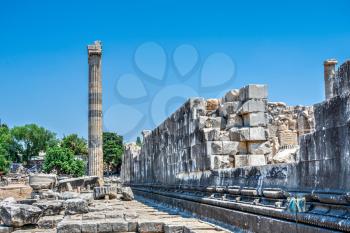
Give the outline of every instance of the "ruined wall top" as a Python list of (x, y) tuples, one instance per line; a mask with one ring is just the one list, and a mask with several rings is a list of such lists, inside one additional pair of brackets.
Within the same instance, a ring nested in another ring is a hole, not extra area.
[(88, 53), (89, 57), (91, 55), (101, 55), (102, 51), (102, 45), (101, 41), (95, 41), (94, 44), (90, 45), (88, 45)]

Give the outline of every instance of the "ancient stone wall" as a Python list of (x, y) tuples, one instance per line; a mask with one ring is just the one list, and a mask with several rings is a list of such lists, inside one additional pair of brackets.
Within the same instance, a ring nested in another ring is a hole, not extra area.
[(231, 90), (221, 99), (215, 99), (191, 98), (180, 108), (153, 131), (145, 131), (143, 144), (141, 150), (134, 144), (126, 144), (123, 166), (123, 174), (125, 182), (146, 183), (158, 183), (175, 184), (190, 177), (201, 175), (214, 171), (233, 168), (290, 162), (295, 162), (299, 148), (299, 136), (312, 131), (314, 127), (312, 107), (289, 107), (282, 103), (268, 103), (267, 85), (249, 85), (238, 90)]

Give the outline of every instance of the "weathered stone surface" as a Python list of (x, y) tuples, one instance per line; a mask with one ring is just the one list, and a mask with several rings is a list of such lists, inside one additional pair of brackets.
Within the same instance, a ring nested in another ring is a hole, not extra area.
[(138, 232), (143, 233), (160, 233), (164, 232), (164, 224), (163, 222), (151, 221), (143, 221), (145, 222), (140, 222), (138, 226)]
[(71, 215), (78, 214), (87, 213), (89, 209), (88, 206), (88, 202), (85, 200), (78, 198), (74, 199), (69, 199), (64, 202), (65, 212), (66, 214)]
[(17, 203), (16, 199), (12, 197), (7, 197), (9, 198), (6, 198), (0, 202), (0, 207), (4, 205), (8, 205), (15, 204)]
[(57, 228), (57, 233), (81, 233), (82, 223), (81, 221), (65, 221), (65, 220), (58, 223)]
[(35, 190), (46, 189), (50, 189), (54, 188), (57, 183), (57, 178), (55, 174), (30, 174), (29, 179), (29, 185)]
[(267, 139), (267, 133), (263, 127), (245, 127), (241, 128), (234, 128), (230, 129), (230, 136), (231, 140), (236, 141), (266, 141)]
[(44, 216), (40, 218), (38, 222), (37, 221), (38, 228), (43, 229), (49, 229), (56, 228), (59, 222), (61, 222), (63, 219), (63, 215), (57, 215), (55, 216)]
[(113, 199), (117, 197), (118, 188), (116, 186), (112, 186), (108, 185), (108, 186), (95, 187), (94, 190), (94, 195), (93, 193), (94, 199), (102, 199), (106, 197), (104, 196), (108, 196), (110, 198), (108, 199)]
[(63, 200), (74, 199), (75, 199), (79, 197), (79, 194), (75, 192), (70, 192), (69, 191), (61, 193), (60, 197), (59, 198)]
[(13, 230), (13, 227), (6, 226), (2, 225), (0, 225), (0, 233), (9, 233), (13, 232), (14, 228)]
[(42, 215), (45, 216), (49, 216), (61, 214), (59, 213), (64, 210), (63, 201), (61, 200), (56, 200), (46, 201), (42, 200), (33, 204), (33, 206), (39, 207), (42, 211)]
[(224, 97), (224, 101), (226, 102), (230, 102), (239, 101), (239, 90), (237, 89), (233, 89), (235, 90), (231, 90), (226, 93)]
[(218, 109), (218, 108), (220, 104), (219, 100), (217, 99), (208, 99), (206, 102), (206, 110), (210, 111), (214, 111), (214, 110)]
[(240, 89), (240, 94), (239, 92), (240, 98), (240, 100), (243, 101), (251, 99), (266, 99), (268, 95), (267, 85), (263, 85), (252, 84), (245, 86), (246, 87)]
[(296, 157), (299, 150), (299, 149), (298, 145), (297, 147), (284, 149), (279, 151), (273, 158), (273, 162), (276, 163), (289, 163), (296, 162)]
[(125, 201), (132, 201), (134, 198), (134, 196), (132, 191), (130, 187), (123, 187), (122, 190), (122, 195), (121, 199)]
[(22, 204), (7, 204), (0, 207), (0, 215), (1, 219), (4, 223), (6, 226), (19, 227), (29, 224), (36, 224), (40, 217), (43, 211), (39, 208), (34, 206)]
[(244, 125), (245, 126), (257, 127), (260, 126), (266, 126), (266, 120), (265, 113), (263, 112), (255, 112), (257, 113), (252, 113), (243, 115)]
[(249, 100), (243, 103), (239, 111), (240, 114), (247, 114), (257, 112), (265, 112), (266, 110), (266, 101), (259, 99), (251, 99), (253, 100)]
[(259, 166), (266, 165), (266, 159), (264, 155), (262, 154), (259, 155), (255, 154), (249, 154), (248, 156), (247, 154), (248, 160), (248, 165), (251, 166)]

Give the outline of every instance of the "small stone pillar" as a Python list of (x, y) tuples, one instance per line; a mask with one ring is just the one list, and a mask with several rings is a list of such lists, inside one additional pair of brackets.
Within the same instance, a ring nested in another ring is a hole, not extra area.
[(329, 59), (324, 62), (324, 73), (325, 91), (325, 96), (326, 100), (330, 99), (330, 98), (334, 97), (333, 89), (333, 85), (336, 71), (335, 68), (336, 68), (336, 64), (338, 63), (336, 59)]

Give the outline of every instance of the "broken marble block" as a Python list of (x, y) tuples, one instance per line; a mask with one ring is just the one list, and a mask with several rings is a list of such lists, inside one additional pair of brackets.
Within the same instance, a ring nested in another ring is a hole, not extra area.
[(226, 116), (230, 114), (234, 114), (238, 112), (240, 106), (240, 102), (238, 101), (234, 101), (236, 102), (225, 102), (221, 104), (219, 108), (219, 112), (220, 116)]
[(48, 201), (42, 200), (33, 204), (33, 206), (39, 207), (42, 211), (43, 212), (42, 214), (43, 216), (47, 216), (58, 215), (64, 209), (63, 202), (62, 200), (52, 200)]
[(264, 155), (272, 153), (272, 149), (271, 145), (269, 141), (265, 141), (267, 142), (247, 142), (247, 147), (249, 155), (250, 154), (264, 154)]
[(227, 155), (211, 155), (210, 158), (210, 170), (212, 170), (228, 168), (230, 167), (230, 157)]
[(211, 111), (213, 111), (219, 108), (220, 103), (218, 99), (207, 99), (206, 104), (206, 110)]
[(19, 227), (30, 224), (36, 224), (38, 221), (42, 213), (41, 209), (35, 206), (23, 204), (12, 204), (14, 203), (10, 204), (4, 205), (0, 207), (0, 215), (1, 219), (6, 226)]
[(243, 119), (240, 115), (236, 114), (229, 114), (227, 117), (226, 126), (226, 130), (230, 129), (234, 127), (242, 127), (243, 125)]
[(259, 155), (253, 154), (249, 154), (248, 156), (247, 154), (248, 161), (248, 165), (251, 166), (257, 166), (266, 165), (266, 162), (265, 155), (261, 154)]
[(199, 127), (200, 129), (205, 128), (221, 128), (222, 122), (222, 118), (220, 117), (214, 117), (200, 116), (199, 119)]
[(225, 95), (223, 99), (224, 99), (224, 102), (230, 102), (239, 101), (239, 91), (238, 89), (235, 89), (228, 91)]
[(132, 189), (129, 187), (123, 187), (121, 191), (122, 195), (121, 199), (125, 201), (130, 201), (134, 200), (134, 195)]
[(256, 113), (251, 113), (243, 115), (244, 125), (245, 126), (257, 127), (258, 126), (266, 126), (266, 117), (264, 112), (254, 112)]
[(251, 84), (240, 89), (239, 96), (240, 94), (240, 100), (243, 101), (251, 99), (266, 99), (268, 95), (267, 85)]
[(115, 199), (117, 196), (118, 189), (117, 186), (105, 185), (104, 186), (96, 187), (95, 186), (93, 195), (95, 200), (102, 199), (106, 197), (104, 196), (108, 196), (109, 199)]
[(204, 128), (203, 130), (202, 128), (203, 136), (205, 141), (228, 141), (230, 140), (229, 136), (229, 132), (227, 131), (221, 131), (220, 129), (216, 128)]
[(242, 128), (234, 128), (230, 129), (230, 139), (233, 141), (266, 141), (267, 139), (268, 134), (264, 127), (244, 127)]
[(265, 100), (257, 99), (252, 99), (243, 103), (240, 108), (239, 111), (240, 114), (245, 114), (257, 112), (265, 112), (266, 110), (266, 102)]
[(85, 200), (78, 198), (74, 199), (69, 199), (64, 202), (65, 210), (65, 214), (70, 215), (79, 214), (88, 213), (88, 202)]
[(221, 141), (208, 141), (207, 143), (206, 141), (207, 149), (207, 154), (210, 155), (215, 154), (213, 155), (217, 154), (218, 155), (223, 154), (223, 142)]

